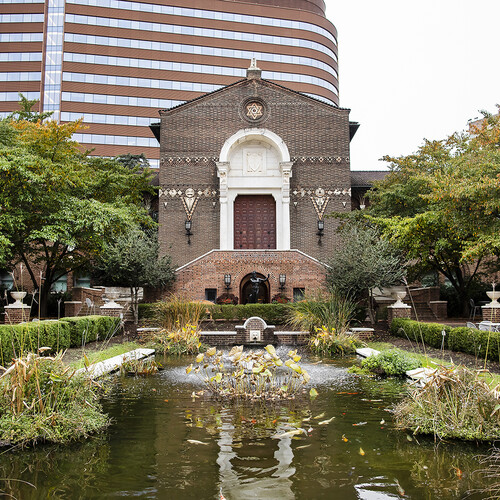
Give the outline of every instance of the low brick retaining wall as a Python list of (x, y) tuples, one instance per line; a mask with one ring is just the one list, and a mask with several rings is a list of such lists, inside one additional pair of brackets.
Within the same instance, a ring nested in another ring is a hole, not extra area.
[(289, 345), (294, 346), (307, 344), (309, 337), (309, 332), (298, 332), (286, 331), (274, 332), (273, 338), (265, 337), (270, 341), (266, 342), (252, 342), (246, 341), (242, 334), (234, 331), (201, 331), (201, 341), (212, 346), (224, 346), (243, 345), (252, 346), (265, 345), (270, 343), (280, 345)]

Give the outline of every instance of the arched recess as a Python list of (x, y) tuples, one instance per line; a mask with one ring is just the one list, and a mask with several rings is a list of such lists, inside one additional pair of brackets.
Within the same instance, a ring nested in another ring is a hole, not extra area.
[(220, 249), (225, 250), (234, 249), (234, 201), (238, 195), (272, 195), (276, 203), (276, 225), (278, 229), (276, 237), (276, 249), (281, 250), (290, 250), (290, 180), (292, 173), (292, 164), (287, 146), (283, 140), (275, 133), (267, 129), (242, 129), (226, 140), (221, 150), (217, 166), (220, 183)]
[[(270, 287), (269, 282), (263, 274), (255, 272), (255, 277), (262, 280), (259, 284), (259, 290), (258, 294), (257, 303), (270, 303)], [(243, 304), (249, 303), (249, 297), (252, 292), (253, 288), (253, 284), (251, 280), (254, 274), (250, 273), (243, 277), (240, 283), (240, 303)]]

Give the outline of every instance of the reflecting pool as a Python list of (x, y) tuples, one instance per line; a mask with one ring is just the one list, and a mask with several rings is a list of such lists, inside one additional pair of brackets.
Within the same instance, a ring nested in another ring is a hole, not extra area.
[[(194, 374), (186, 375), (185, 368), (192, 358), (158, 359), (166, 369), (150, 378), (116, 377), (104, 400), (105, 410), (113, 417), (113, 424), (104, 434), (67, 447), (45, 446), (30, 450), (5, 452), (0, 455), (1, 490), (20, 499), (60, 498), (83, 499), (129, 497), (149, 499), (216, 499), (222, 493), (227, 500), (260, 499), (387, 499), (391, 498), (446, 499), (471, 498), (486, 498), (478, 490), (486, 486), (484, 479), (475, 471), (480, 468), (478, 455), (487, 454), (488, 446), (449, 442), (435, 443), (432, 439), (418, 437), (393, 429), (390, 409), (400, 398), (406, 382), (361, 378), (346, 372), (353, 360), (332, 361), (312, 357), (300, 363), (310, 374), (319, 395), (313, 402), (308, 397), (277, 403), (222, 402), (195, 394), (204, 387)], [(301, 434), (292, 435), (288, 432), (296, 428), (305, 429)]]

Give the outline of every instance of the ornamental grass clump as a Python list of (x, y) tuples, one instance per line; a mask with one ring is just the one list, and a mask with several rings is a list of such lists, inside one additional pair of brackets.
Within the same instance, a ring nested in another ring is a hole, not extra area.
[(160, 353), (172, 355), (195, 354), (201, 351), (205, 350), (206, 346), (201, 343), (199, 329), (197, 325), (191, 324), (187, 324), (181, 327), (178, 323), (177, 327), (172, 330), (163, 329), (157, 332), (152, 335), (152, 347), (156, 349), (156, 351)]
[(342, 296), (337, 293), (333, 292), (328, 294), (324, 293), (319, 293), (308, 295), (301, 301), (291, 304), (288, 313), (288, 323), (294, 328), (305, 330), (314, 333), (316, 328), (326, 327), (329, 330), (333, 330), (338, 333), (347, 331), (356, 311), (356, 304), (346, 296)]
[(324, 326), (320, 328), (316, 328), (314, 336), (310, 338), (308, 346), (311, 351), (316, 354), (334, 356), (341, 356), (355, 354), (357, 348), (361, 347), (363, 343), (359, 338), (342, 331), (338, 333), (333, 329), (329, 329)]
[(4, 371), (0, 378), (0, 439), (4, 445), (24, 444), (34, 444), (38, 442), (66, 443), (89, 435), (105, 428), (109, 423), (109, 418), (102, 411), (99, 401), (100, 387), (89, 379), (75, 376), (75, 372), (62, 363), (62, 354), (52, 357), (43, 357), (30, 353), (25, 357), (14, 359), (12, 365)]
[(193, 372), (199, 375), (205, 384), (209, 392), (217, 397), (224, 398), (228, 397), (255, 400), (271, 400), (290, 399), (303, 392), (304, 386), (310, 381), (310, 376), (298, 363), (302, 357), (295, 350), (289, 352), (285, 362), (281, 359), (272, 345), (267, 345), (264, 350), (243, 352), (243, 346), (234, 346), (224, 361), (222, 352), (213, 347), (196, 357), (196, 368), (192, 364), (185, 369), (187, 373)]
[(171, 295), (167, 301), (156, 303), (154, 307), (154, 318), (161, 328), (171, 331), (191, 325), (198, 325), (206, 311), (207, 305), (201, 302), (191, 301), (176, 295)]
[(412, 430), (415, 434), (430, 434), (439, 439), (454, 438), (466, 440), (489, 441), (500, 439), (500, 404), (497, 391), (491, 389), (489, 385), (481, 378), (480, 373), (462, 366), (454, 367), (439, 367), (429, 379), (422, 388), (415, 387), (410, 390), (408, 395), (397, 405), (394, 412), (397, 428)]
[(404, 377), (406, 376), (406, 372), (421, 367), (421, 362), (402, 351), (397, 349), (389, 349), (391, 350), (384, 351), (376, 355), (371, 355), (363, 360), (361, 366), (369, 371), (383, 376)]

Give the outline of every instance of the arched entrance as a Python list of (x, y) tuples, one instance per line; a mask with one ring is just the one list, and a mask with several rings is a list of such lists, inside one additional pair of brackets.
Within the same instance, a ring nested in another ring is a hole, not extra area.
[(259, 280), (257, 296), (256, 300), (253, 300), (252, 295), (254, 291), (254, 281), (252, 283), (253, 273), (248, 274), (241, 280), (240, 285), (240, 303), (244, 304), (256, 302), (257, 303), (270, 303), (270, 297), (269, 282), (263, 274), (255, 272), (255, 278)]

